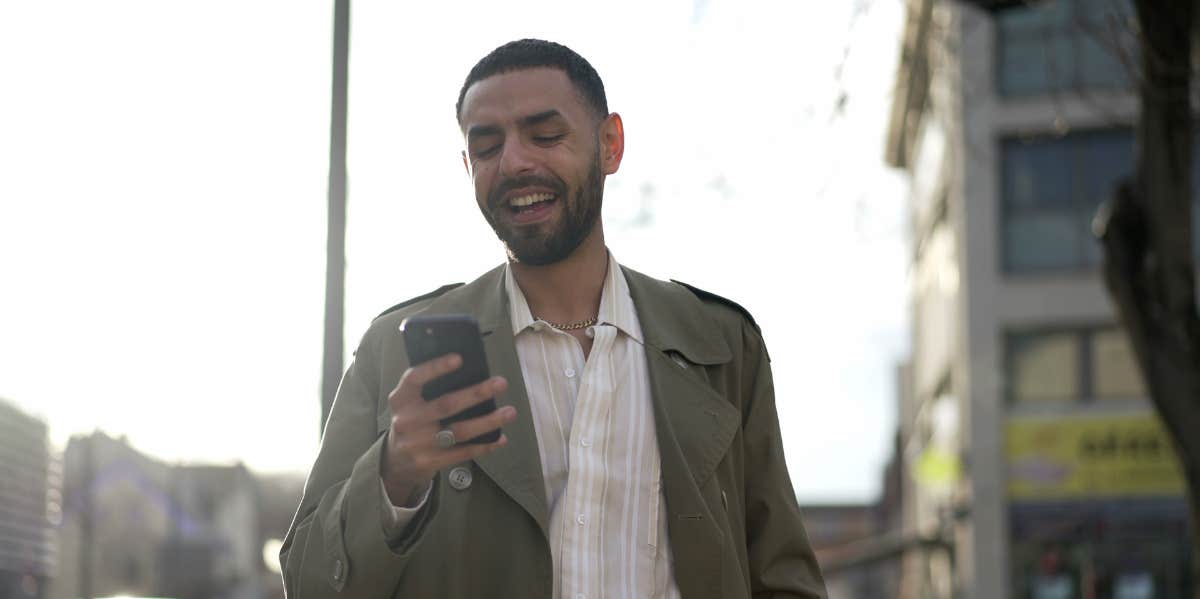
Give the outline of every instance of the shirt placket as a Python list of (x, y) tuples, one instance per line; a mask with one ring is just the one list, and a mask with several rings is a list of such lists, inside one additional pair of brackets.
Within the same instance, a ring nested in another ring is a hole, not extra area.
[(568, 455), (571, 466), (563, 505), (570, 509), (568, 518), (562, 518), (563, 536), (561, 567), (563, 599), (588, 599), (600, 597), (600, 581), (604, 570), (601, 533), (603, 529), (603, 504), (607, 474), (607, 439), (603, 436), (611, 410), (614, 383), (611, 349), (618, 333), (614, 326), (594, 326), (592, 348), (585, 363), (579, 387), (570, 434)]

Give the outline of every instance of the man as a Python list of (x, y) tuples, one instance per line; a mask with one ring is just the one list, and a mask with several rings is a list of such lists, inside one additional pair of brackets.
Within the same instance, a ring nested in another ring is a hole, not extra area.
[[(481, 211), (507, 249), (508, 262), (467, 285), (446, 287), (388, 310), (373, 322), (342, 382), (297, 514), (281, 553), (286, 589), (290, 597), (553, 597), (567, 599), (627, 597), (821, 597), (825, 591), (803, 528), (784, 460), (767, 353), (754, 321), (737, 304), (680, 284), (654, 280), (617, 264), (606, 248), (600, 216), (604, 178), (618, 171), (625, 145), (621, 117), (608, 111), (602, 81), (587, 61), (562, 45), (533, 39), (504, 44), (479, 62), (466, 78), (455, 110), (467, 145), (462, 157)], [(479, 322), (493, 379), (427, 402), (421, 398), (422, 385), (460, 366), (461, 358), (452, 355), (414, 366), (408, 363), (398, 325), (412, 314), (471, 313)], [(443, 429), (438, 420), (495, 396), (499, 409)], [(500, 427), (504, 434), (491, 445), (454, 444)]]

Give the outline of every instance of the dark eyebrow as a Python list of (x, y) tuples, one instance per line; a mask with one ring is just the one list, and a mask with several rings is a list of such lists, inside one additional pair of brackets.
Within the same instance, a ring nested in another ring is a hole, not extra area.
[(562, 116), (558, 110), (554, 109), (551, 109), (524, 117), (522, 117), (519, 121), (521, 125), (527, 127), (536, 125), (555, 118), (561, 118)]

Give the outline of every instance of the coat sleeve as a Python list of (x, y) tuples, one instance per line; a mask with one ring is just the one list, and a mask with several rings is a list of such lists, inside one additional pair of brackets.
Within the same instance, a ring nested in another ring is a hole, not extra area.
[(420, 543), (424, 529), (437, 510), (438, 492), (436, 481), (425, 508), (417, 513), (400, 542), (390, 545), (385, 534), (383, 497), (379, 488), (381, 456), (386, 444), (386, 434), (377, 431), (377, 403), (383, 395), (379, 389), (378, 352), (364, 341), (340, 384), (323, 436), (317, 459), (308, 476), (299, 508), (285, 539), (280, 554), (286, 596), (293, 599), (344, 598), (389, 596), (401, 584), (407, 562)]
[(742, 407), (745, 445), (745, 487), (747, 550), (753, 596), (757, 598), (825, 598), (826, 592), (821, 573), (806, 533), (792, 483), (786, 466), (775, 401), (769, 357), (761, 337), (755, 328), (747, 322), (743, 324), (743, 396), (750, 402)]

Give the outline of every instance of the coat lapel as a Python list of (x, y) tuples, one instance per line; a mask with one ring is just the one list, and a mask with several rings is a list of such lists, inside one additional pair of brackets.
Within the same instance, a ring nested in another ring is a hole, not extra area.
[(465, 313), (474, 316), (479, 323), (491, 375), (503, 376), (508, 382), (508, 390), (495, 399), (499, 405), (512, 405), (517, 411), (518, 417), (503, 430), (509, 441), (507, 446), (477, 459), (476, 463), (500, 488), (531, 515), (548, 539), (549, 519), (539, 452), (526, 389), (516, 351), (506, 295), (504, 291), (504, 266), (499, 266), (473, 282), (446, 293), (433, 302), (422, 312), (433, 314)]
[(733, 358), (728, 344), (719, 334), (719, 327), (706, 312), (700, 300), (680, 286), (655, 280), (624, 268), (646, 342), (645, 347), (661, 460), (670, 539), (677, 573), (676, 581), (684, 597), (719, 596), (722, 588), (721, 578), (722, 532), (702, 492), (740, 427), (740, 412), (710, 386), (703, 372), (703, 366), (727, 363)]

